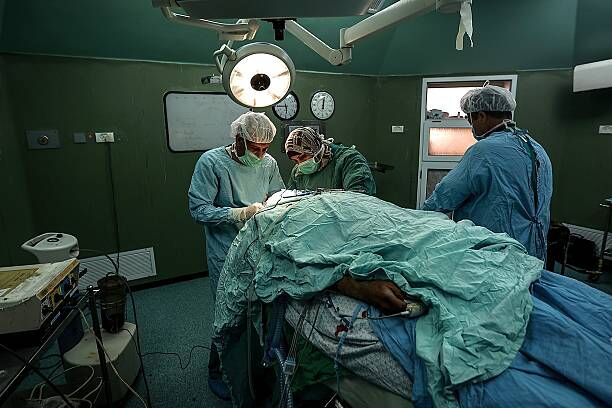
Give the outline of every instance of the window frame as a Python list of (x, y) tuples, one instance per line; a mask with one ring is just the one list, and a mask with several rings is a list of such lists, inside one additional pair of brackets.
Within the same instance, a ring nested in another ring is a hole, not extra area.
[[(429, 135), (426, 131), (434, 120), (427, 119), (427, 90), (434, 84), (449, 84), (453, 83), (457, 86), (465, 85), (476, 82), (486, 83), (484, 81), (496, 82), (500, 81), (505, 82), (510, 82), (510, 91), (516, 99), (518, 84), (518, 74), (484, 75), (462, 76), (437, 77), (423, 78), (422, 83), (421, 106), (419, 159), (417, 189), (416, 194), (416, 200), (417, 208), (421, 208), (426, 198), (426, 170), (435, 169), (447, 169), (452, 170), (457, 164), (463, 156), (432, 156), (428, 154)], [(467, 120), (453, 119), (440, 119), (441, 123), (453, 121), (458, 121), (453, 123), (458, 124), (461, 122), (466, 123), (470, 126)]]

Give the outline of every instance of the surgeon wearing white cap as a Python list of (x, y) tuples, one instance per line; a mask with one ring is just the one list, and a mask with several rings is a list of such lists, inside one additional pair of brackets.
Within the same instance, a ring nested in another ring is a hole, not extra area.
[[(206, 244), (207, 262), (213, 299), (216, 299), (217, 284), (227, 254), (232, 242), (245, 222), (260, 210), (267, 196), (285, 187), (276, 161), (267, 151), (276, 133), (276, 128), (264, 113), (247, 112), (239, 117), (231, 124), (230, 136), (235, 139), (233, 144), (206, 151), (197, 161), (188, 194), (190, 213), (196, 222), (203, 225)], [(230, 399), (229, 391), (222, 378), (218, 353), (213, 342), (209, 360), (209, 388), (218, 397), (226, 400)]]
[(546, 239), (550, 222), (550, 207), (552, 192), (552, 166), (546, 151), (525, 130), (518, 128), (511, 118), (516, 105), (513, 95), (505, 88), (488, 85), (469, 91), (461, 100), (461, 108), (466, 114), (478, 142), (469, 148), (457, 166), (444, 177), (423, 205), (423, 210), (454, 212), (455, 221), (467, 219), (494, 232), (506, 233), (524, 245), (530, 255), (546, 260)]

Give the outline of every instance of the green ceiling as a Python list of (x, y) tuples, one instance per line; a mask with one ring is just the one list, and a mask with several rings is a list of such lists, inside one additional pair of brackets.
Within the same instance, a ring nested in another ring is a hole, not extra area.
[[(288, 51), (299, 69), (306, 70), (371, 74), (434, 74), (490, 72), (572, 67), (577, 53), (581, 59), (588, 59), (594, 46), (596, 55), (610, 54), (610, 28), (590, 24), (592, 18), (602, 18), (597, 8), (612, 2), (598, 0), (474, 0), (475, 48), (459, 52), (453, 48), (458, 25), (458, 15), (434, 13), (409, 20), (357, 44), (353, 53), (353, 61), (345, 67), (332, 67), (289, 35), (280, 45)], [(158, 10), (152, 7), (150, 0), (65, 0), (61, 1), (30, 0), (6, 2), (0, 40), (0, 51), (181, 62), (212, 63), (212, 53), (219, 45), (215, 33), (166, 21)], [(361, 18), (301, 19), (301, 23), (330, 44), (338, 46), (339, 28), (349, 26)], [(267, 23), (258, 34), (257, 40), (272, 41), (272, 28)], [(575, 52), (577, 26), (585, 45)], [(602, 39), (593, 45), (591, 33)], [(5, 0), (0, 0), (0, 18), (2, 6)]]

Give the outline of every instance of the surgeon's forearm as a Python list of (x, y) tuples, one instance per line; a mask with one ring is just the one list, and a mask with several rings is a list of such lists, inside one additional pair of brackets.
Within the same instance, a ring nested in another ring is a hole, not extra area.
[(193, 219), (197, 222), (201, 224), (208, 224), (217, 225), (226, 222), (232, 222), (229, 218), (229, 213), (232, 208), (226, 207), (216, 207), (212, 205), (201, 205), (197, 206), (190, 206), (190, 211)]

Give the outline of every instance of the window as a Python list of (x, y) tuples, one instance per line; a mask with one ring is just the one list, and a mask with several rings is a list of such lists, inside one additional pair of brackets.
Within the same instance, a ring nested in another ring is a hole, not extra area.
[(429, 129), (428, 154), (435, 157), (454, 156), (462, 156), (469, 147), (475, 143), (475, 141), (471, 129), (467, 128), (437, 127), (433, 127)]
[(420, 208), (426, 199), (434, 191), (435, 187), (459, 162), (469, 147), (475, 143), (471, 128), (460, 108), (460, 101), (463, 95), (470, 90), (483, 86), (486, 81), (493, 85), (505, 87), (515, 94), (517, 78), (515, 75), (502, 76), (433, 78), (423, 79), (421, 123), (421, 144), (419, 164), (419, 179), (417, 193), (417, 208)]
[(467, 149), (476, 142), (472, 134), (471, 128), (468, 122), (463, 119), (447, 120), (427, 120), (423, 127), (423, 139), (421, 156), (424, 161), (459, 161)]

